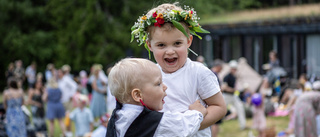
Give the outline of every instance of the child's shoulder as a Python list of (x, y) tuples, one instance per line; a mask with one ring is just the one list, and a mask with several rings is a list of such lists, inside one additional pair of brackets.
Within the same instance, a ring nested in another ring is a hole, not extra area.
[(187, 64), (188, 68), (194, 72), (194, 71), (198, 73), (198, 72), (205, 73), (212, 73), (210, 69), (203, 64), (199, 62), (190, 60), (189, 63), (187, 60)]

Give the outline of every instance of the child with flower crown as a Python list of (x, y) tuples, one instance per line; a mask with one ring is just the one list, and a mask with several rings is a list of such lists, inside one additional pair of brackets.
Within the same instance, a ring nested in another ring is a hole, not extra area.
[(199, 131), (194, 136), (204, 137), (205, 136), (211, 136), (211, 132), (209, 127), (222, 118), (226, 113), (226, 107), (216, 76), (206, 67), (202, 64), (191, 60), (188, 57), (188, 51), (193, 39), (193, 35), (198, 36), (201, 40), (201, 37), (195, 33), (210, 33), (199, 26), (198, 22), (199, 18), (194, 10), (186, 5), (184, 10), (175, 3), (173, 4), (163, 4), (151, 10), (145, 15), (139, 18), (132, 28), (132, 39), (137, 38), (140, 45), (144, 44), (144, 46), (149, 52), (149, 59), (150, 57), (150, 51), (152, 52), (156, 61), (162, 72), (163, 81), (167, 86), (168, 88), (166, 92), (168, 96), (163, 100), (167, 103), (163, 106), (163, 112), (185, 112), (190, 104), (199, 99), (203, 105), (207, 108), (208, 113), (204, 118)]
[(112, 69), (109, 74), (109, 80), (110, 90), (117, 100), (117, 105), (112, 114), (107, 127), (107, 137), (150, 137), (154, 136), (157, 137), (161, 136), (166, 137), (180, 136), (182, 137), (194, 135), (198, 130), (203, 119), (207, 112), (206, 108), (200, 104), (199, 100), (187, 107), (191, 110), (187, 110), (183, 113), (175, 112), (176, 113), (166, 112), (157, 112), (163, 108), (164, 100), (166, 95), (165, 90), (167, 89), (166, 85), (162, 83), (162, 76), (159, 67), (154, 63), (146, 59), (132, 58), (126, 58), (117, 63)]

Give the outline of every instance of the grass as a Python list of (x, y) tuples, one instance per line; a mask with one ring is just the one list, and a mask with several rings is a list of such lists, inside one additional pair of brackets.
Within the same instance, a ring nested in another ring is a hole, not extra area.
[[(239, 128), (238, 120), (231, 120), (227, 121), (224, 121), (220, 127), (219, 137), (248, 137), (248, 134), (251, 130), (256, 137), (259, 134), (254, 130), (249, 129), (245, 130), (242, 130), (242, 132)], [(277, 133), (286, 129), (288, 125), (289, 121), (289, 117), (287, 116), (285, 117), (267, 117), (267, 127), (275, 127), (276, 133)], [(252, 119), (247, 119), (247, 127), (250, 127), (252, 123)]]
[(261, 20), (279, 19), (288, 18), (298, 17), (313, 16), (319, 16), (320, 14), (320, 7), (319, 9), (320, 4), (305, 4), (307, 5), (302, 5), (290, 6), (275, 8), (263, 9), (253, 10), (249, 10), (237, 11), (229, 13), (225, 13), (213, 15), (205, 15), (201, 17), (201, 22), (199, 22), (203, 25), (208, 24), (206, 25), (215, 24), (230, 23), (249, 22)]

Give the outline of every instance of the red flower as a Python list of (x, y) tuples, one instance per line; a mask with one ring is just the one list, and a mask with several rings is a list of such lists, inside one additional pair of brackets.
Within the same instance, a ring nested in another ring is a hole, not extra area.
[(157, 17), (157, 13), (155, 11), (152, 15), (152, 17), (156, 18)]
[(158, 18), (160, 17), (156, 18), (156, 21), (158, 22), (154, 23), (154, 27), (155, 26), (161, 27), (162, 24), (164, 24), (164, 19), (162, 18)]
[(192, 10), (188, 12), (192, 13), (190, 14), (193, 14), (193, 11)]
[(158, 22), (157, 22), (153, 24), (155, 25), (154, 26), (162, 27), (161, 26)]

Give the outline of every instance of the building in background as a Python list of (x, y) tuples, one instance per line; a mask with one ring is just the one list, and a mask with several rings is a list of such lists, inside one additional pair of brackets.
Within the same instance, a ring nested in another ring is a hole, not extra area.
[[(280, 61), (280, 65), (287, 71), (289, 77), (296, 78), (302, 73), (307, 73), (308, 77), (315, 76), (320, 77), (320, 4), (314, 4), (310, 5), (304, 5), (285, 7), (263, 10), (247, 11), (224, 15), (224, 20), (218, 20), (212, 23), (207, 23), (203, 27), (212, 33), (208, 35), (202, 35), (203, 40), (195, 39), (191, 47), (194, 51), (205, 57), (208, 62), (213, 60), (219, 58), (227, 62), (233, 59), (237, 59), (241, 57), (245, 57), (250, 65), (259, 73), (263, 75), (262, 65), (268, 62), (269, 58), (269, 51), (274, 50), (278, 52), (278, 57)], [(190, 54), (190, 58), (195, 59), (194, 55)]]

